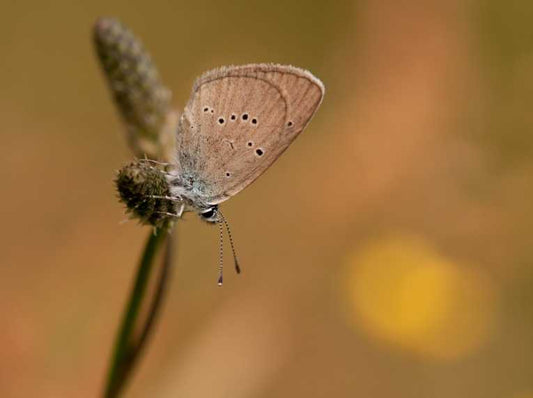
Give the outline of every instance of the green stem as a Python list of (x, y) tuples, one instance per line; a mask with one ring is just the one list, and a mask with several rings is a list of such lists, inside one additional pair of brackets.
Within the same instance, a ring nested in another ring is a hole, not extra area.
[(133, 369), (147, 342), (155, 324), (166, 291), (166, 287), (169, 279), (169, 275), (172, 262), (173, 244), (173, 239), (168, 237), (163, 261), (158, 282), (155, 290), (153, 299), (146, 319), (144, 323), (143, 329), (127, 354), (123, 369), (122, 378), (126, 381), (129, 377), (130, 373)]
[(163, 263), (159, 278), (158, 284), (155, 291), (153, 300), (143, 329), (135, 346), (135, 351), (130, 366), (133, 366), (135, 359), (138, 358), (148, 339), (155, 323), (165, 294), (167, 285), (170, 278), (170, 274), (173, 256), (175, 245), (174, 246), (175, 234), (172, 236), (168, 236)]
[(117, 397), (124, 386), (130, 373), (137, 348), (133, 340), (133, 335), (139, 313), (143, 303), (154, 260), (161, 246), (168, 234), (169, 227), (165, 224), (149, 236), (138, 270), (137, 275), (117, 338), (108, 375), (106, 388), (104, 396), (107, 398)]

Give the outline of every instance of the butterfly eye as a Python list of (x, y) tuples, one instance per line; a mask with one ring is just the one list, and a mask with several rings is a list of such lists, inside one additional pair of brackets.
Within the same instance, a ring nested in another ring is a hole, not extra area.
[(213, 223), (218, 221), (217, 212), (217, 206), (214, 206), (200, 213), (200, 216), (206, 221), (211, 222)]

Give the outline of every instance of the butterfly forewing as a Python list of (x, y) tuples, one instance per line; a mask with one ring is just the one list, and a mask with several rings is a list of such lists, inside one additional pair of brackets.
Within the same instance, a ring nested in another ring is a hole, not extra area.
[(224, 67), (205, 73), (195, 83), (191, 97), (181, 118), (177, 139), (178, 152), (177, 161), (180, 174), (191, 178), (195, 184), (195, 190), (205, 203), (217, 204), (234, 195), (252, 182), (274, 162), (304, 128), (318, 108), (324, 94), (324, 88), (321, 82), (307, 71), (289, 66), (266, 64), (256, 64), (237, 67)]

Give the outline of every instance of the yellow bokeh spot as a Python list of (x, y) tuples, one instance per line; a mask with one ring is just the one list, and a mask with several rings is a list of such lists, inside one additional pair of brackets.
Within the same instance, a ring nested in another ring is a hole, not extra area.
[(493, 329), (496, 304), (494, 287), (482, 273), (445, 258), (422, 240), (411, 237), (397, 236), (374, 242), (358, 250), (349, 258), (348, 295), (351, 310), (350, 315), (355, 325), (362, 328), (372, 336), (399, 347), (430, 357), (440, 359), (454, 359), (472, 352), (486, 342)]

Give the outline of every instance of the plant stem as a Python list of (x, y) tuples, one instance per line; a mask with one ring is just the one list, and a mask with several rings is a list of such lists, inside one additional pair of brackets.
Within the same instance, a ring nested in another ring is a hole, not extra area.
[(164, 257), (157, 286), (155, 290), (153, 299), (143, 328), (127, 359), (125, 366), (123, 379), (127, 379), (134, 366), (141, 354), (152, 331), (161, 307), (166, 290), (167, 283), (169, 279), (170, 270), (172, 262), (173, 245), (173, 240), (170, 235), (167, 240)]
[(165, 282), (170, 262), (169, 246), (163, 261), (163, 265), (159, 282), (155, 292), (155, 297), (141, 334), (141, 337), (136, 344), (133, 334), (136, 328), (136, 322), (145, 297), (146, 290), (155, 259), (160, 247), (167, 237), (170, 226), (166, 224), (151, 233), (146, 244), (144, 252), (139, 265), (136, 278), (117, 338), (108, 375), (104, 397), (109, 398), (117, 397), (127, 381), (141, 347), (145, 343), (161, 301), (162, 291), (166, 284)]

